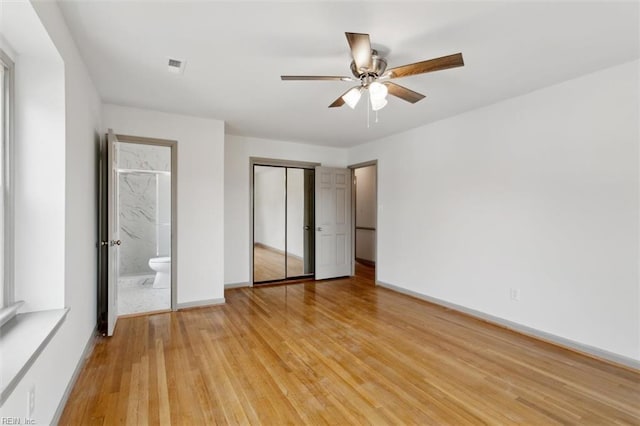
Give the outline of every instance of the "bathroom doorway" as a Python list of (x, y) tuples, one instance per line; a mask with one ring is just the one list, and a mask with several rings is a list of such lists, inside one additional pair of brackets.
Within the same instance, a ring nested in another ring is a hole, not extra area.
[(172, 230), (174, 211), (174, 184), (175, 172), (172, 152), (176, 146), (168, 141), (123, 136), (119, 135), (116, 147), (116, 173), (114, 179), (116, 194), (115, 228), (117, 232), (117, 316), (124, 316), (172, 310), (172, 273), (174, 260)]
[(273, 283), (287, 280), (313, 278), (315, 271), (315, 229), (314, 225), (315, 175), (314, 164), (281, 162), (276, 160), (256, 161), (252, 162), (252, 283), (256, 285)]
[(176, 306), (177, 270), (177, 141), (121, 135), (109, 129), (100, 147), (98, 166), (98, 287), (97, 308), (98, 329), (104, 336), (113, 336), (119, 316), (136, 315), (174, 310)]

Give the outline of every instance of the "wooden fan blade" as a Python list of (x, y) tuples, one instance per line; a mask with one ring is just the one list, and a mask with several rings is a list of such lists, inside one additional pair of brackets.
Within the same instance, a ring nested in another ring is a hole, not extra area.
[(353, 81), (352, 77), (340, 76), (299, 76), (283, 75), (280, 79), (286, 81), (293, 80), (297, 80), (299, 81), (304, 80), (333, 81)]
[(369, 35), (368, 34), (352, 33), (345, 33), (345, 34), (348, 41), (353, 59), (356, 65), (356, 69), (368, 71), (372, 65), (372, 53)]
[(413, 104), (423, 99), (426, 96), (419, 93), (404, 87), (391, 82), (386, 82), (382, 84), (388, 87), (388, 93), (392, 95), (402, 99)]
[(415, 63), (393, 68), (387, 71), (385, 74), (390, 76), (390, 78), (397, 78), (447, 69), (457, 67), (463, 66), (464, 64), (463, 58), (461, 53), (455, 54)]
[(345, 104), (345, 102), (342, 97), (343, 95), (340, 96), (340, 97), (336, 99), (333, 103), (329, 105), (329, 109), (330, 108), (340, 107)]

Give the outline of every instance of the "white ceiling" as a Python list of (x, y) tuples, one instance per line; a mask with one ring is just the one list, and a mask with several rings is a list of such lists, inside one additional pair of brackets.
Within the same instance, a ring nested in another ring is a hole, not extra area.
[[(442, 2), (267, 2), (245, 2), (65, 1), (60, 6), (98, 89), (105, 102), (225, 120), (227, 133), (334, 146), (351, 146), (408, 129), (640, 57), (638, 2)], [(414, 106), (393, 97), (379, 115), (379, 123), (367, 127), (365, 102), (355, 109), (326, 107), (354, 83), (342, 82), (282, 82), (279, 75), (349, 75), (350, 59), (344, 31), (370, 33), (373, 47), (387, 53), (389, 68), (462, 51), (465, 67), (394, 80), (428, 96)], [(183, 76), (167, 73), (166, 58), (170, 56), (188, 61)]]

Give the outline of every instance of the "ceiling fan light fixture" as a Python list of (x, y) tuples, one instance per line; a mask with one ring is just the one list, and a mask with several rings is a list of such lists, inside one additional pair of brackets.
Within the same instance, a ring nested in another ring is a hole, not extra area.
[(372, 101), (374, 100), (379, 101), (385, 100), (388, 93), (388, 89), (385, 85), (378, 82), (372, 82), (369, 86), (369, 90)]
[(361, 97), (362, 91), (362, 87), (354, 87), (347, 92), (347, 93), (342, 96), (342, 98), (348, 106), (352, 109), (354, 109), (358, 103)]
[(376, 99), (375, 100), (373, 96), (370, 98), (371, 106), (371, 107), (373, 111), (377, 111), (383, 108), (387, 105), (388, 101), (384, 98), (380, 99)]

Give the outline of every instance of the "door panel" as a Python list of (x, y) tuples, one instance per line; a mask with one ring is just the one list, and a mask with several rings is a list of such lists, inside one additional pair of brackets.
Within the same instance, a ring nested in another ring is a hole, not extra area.
[(348, 169), (316, 167), (316, 279), (323, 279), (351, 275), (351, 188), (350, 181), (351, 171)]
[(108, 253), (107, 268), (108, 272), (107, 295), (108, 302), (107, 307), (107, 335), (112, 337), (118, 317), (117, 307), (118, 307), (117, 283), (118, 271), (118, 253), (119, 243), (117, 221), (117, 190), (116, 185), (118, 181), (117, 170), (117, 138), (111, 129), (107, 136), (107, 219)]
[(108, 301), (108, 254), (109, 248), (108, 243), (109, 239), (108, 228), (108, 213), (107, 188), (108, 176), (110, 172), (107, 166), (108, 157), (107, 140), (106, 134), (104, 139), (100, 141), (100, 147), (99, 158), (97, 159), (98, 177), (98, 262), (97, 326), (98, 330), (102, 335), (106, 335), (107, 331)]
[(286, 219), (286, 239), (287, 237), (286, 252), (287, 265), (286, 274), (287, 278), (299, 277), (305, 274), (304, 262), (305, 242), (305, 201), (305, 173), (304, 169), (296, 168), (287, 168), (286, 189), (286, 202), (287, 206)]
[(344, 225), (346, 221), (347, 214), (345, 210), (345, 197), (346, 197), (344, 188), (336, 188), (336, 224)]
[(286, 278), (286, 209), (286, 169), (281, 167), (262, 166), (256, 165), (254, 169), (254, 228), (253, 232), (254, 246), (254, 282), (262, 282), (278, 280), (282, 280)]

